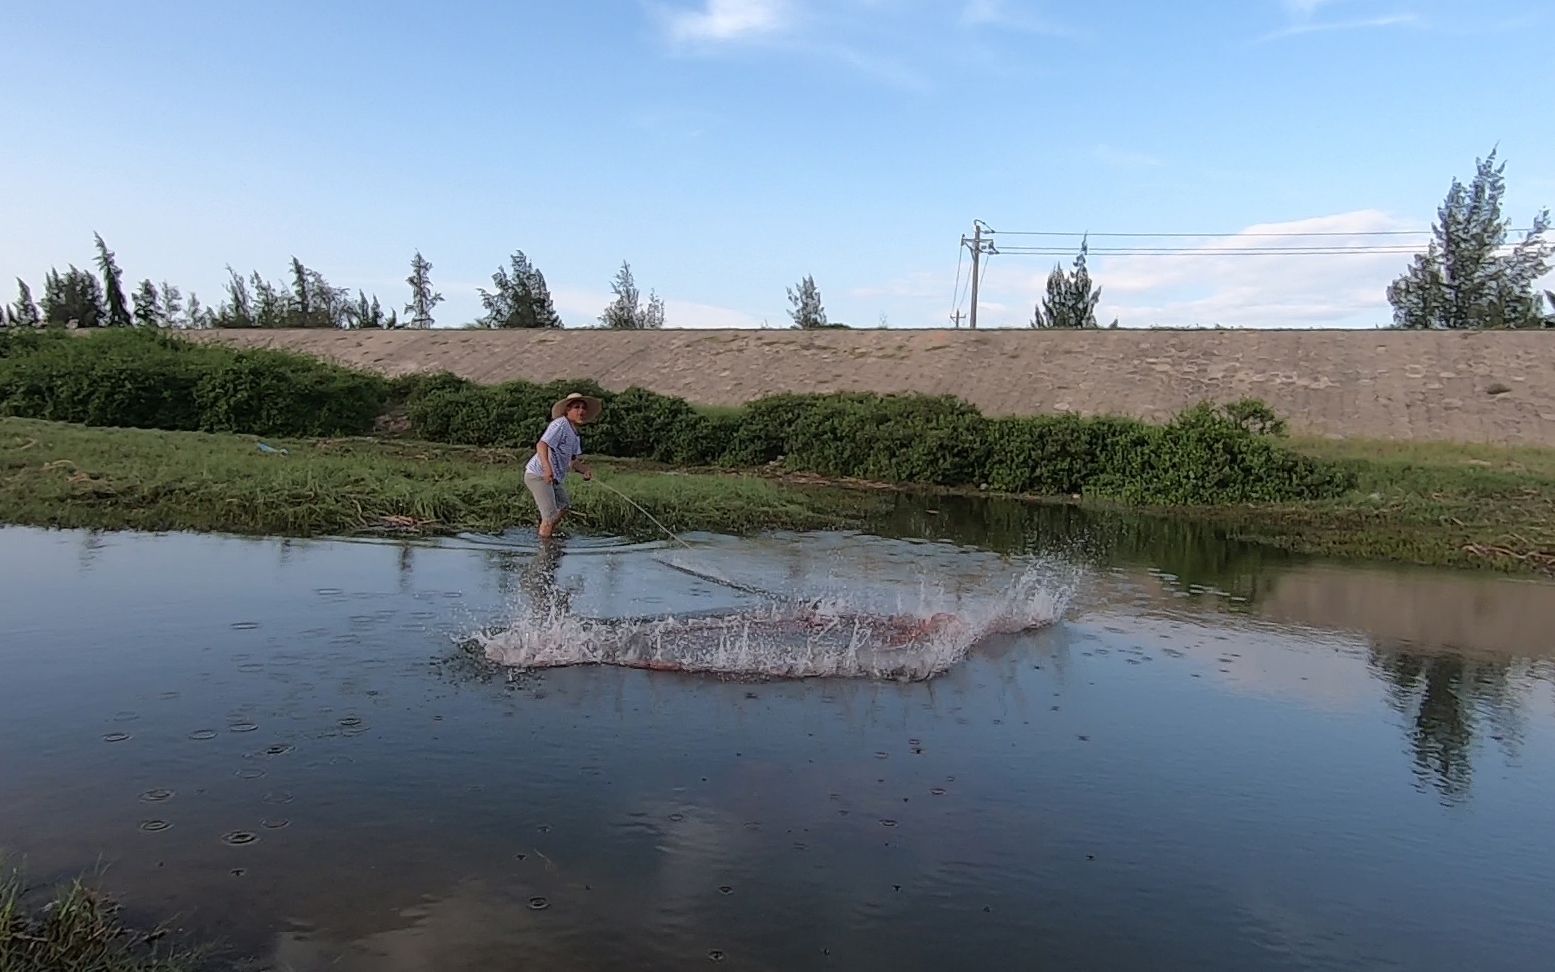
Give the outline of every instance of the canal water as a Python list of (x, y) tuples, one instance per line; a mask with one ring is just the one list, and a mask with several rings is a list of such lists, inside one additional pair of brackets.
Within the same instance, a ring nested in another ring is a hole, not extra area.
[[(1180, 524), (1012, 504), (904, 499), (866, 533), (781, 534), (742, 539), (705, 535), (647, 543), (577, 538), (544, 552), (524, 533), (409, 544), (0, 529), (0, 849), (36, 882), (91, 873), (146, 923), (161, 919), (267, 969), (389, 970), (734, 968), (1521, 969), (1547, 967), (1555, 935), (1555, 585), (1535, 580), (1293, 559)], [(891, 646), (750, 627), (771, 610), (836, 618), (959, 619), (919, 641)], [(690, 672), (619, 667), (611, 639), (666, 617), (701, 620), (658, 639), (659, 658), (699, 659)]]

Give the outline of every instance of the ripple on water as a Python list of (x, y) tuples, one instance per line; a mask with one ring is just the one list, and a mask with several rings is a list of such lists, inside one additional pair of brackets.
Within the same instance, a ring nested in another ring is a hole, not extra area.
[(188, 738), (194, 740), (203, 741), (216, 738), (218, 734), (216, 730), (208, 729), (204, 729), (191, 732)]
[(237, 733), (245, 733), (254, 731), (258, 729), (258, 725), (250, 722), (237, 722), (229, 724), (228, 728), (230, 732)]
[(149, 819), (142, 821), (139, 825), (139, 829), (145, 833), (160, 832), (170, 828), (172, 826), (170, 822), (160, 819)]
[(238, 621), (230, 623), (229, 627), (234, 630), (253, 630), (260, 627), (260, 623), (256, 621)]
[(160, 788), (152, 788), (140, 794), (140, 800), (147, 802), (162, 802), (174, 797), (174, 791), (170, 789)]
[(123, 732), (111, 732), (103, 735), (102, 740), (110, 743), (126, 741), (132, 738), (131, 734)]
[(550, 906), (548, 899), (542, 896), (535, 896), (530, 898), (528, 904), (530, 909), (538, 911), (548, 909)]
[(272, 790), (265, 793), (262, 798), (262, 802), (272, 805), (284, 805), (292, 803), (295, 799), (295, 795), (288, 791), (284, 790)]
[(252, 843), (258, 840), (258, 836), (250, 832), (242, 831), (234, 831), (226, 834), (222, 837), (223, 842), (229, 845), (236, 846), (244, 845)]

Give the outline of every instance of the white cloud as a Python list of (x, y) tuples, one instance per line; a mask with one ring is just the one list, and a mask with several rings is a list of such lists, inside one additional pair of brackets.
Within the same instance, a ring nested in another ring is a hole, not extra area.
[(995, 27), (1058, 37), (1072, 36), (1072, 31), (1043, 19), (1027, 9), (1012, 9), (1010, 0), (966, 0), (960, 16), (961, 25), (969, 27)]
[[(1385, 288), (1410, 264), (1410, 252), (1323, 255), (1267, 252), (1275, 249), (1380, 246), (1405, 250), (1424, 246), (1427, 235), (1375, 236), (1367, 233), (1418, 229), (1374, 209), (1286, 222), (1250, 226), (1233, 236), (1205, 241), (1091, 238), (1088, 266), (1103, 295), (1096, 315), (1104, 324), (1117, 316), (1123, 326), (1366, 326), (1387, 323), (1392, 319)], [(1009, 288), (994, 288), (999, 298), (1015, 306), (1029, 308), (1040, 298), (1053, 263), (1070, 264), (1067, 257), (1042, 257), (1041, 269), (1021, 275)], [(1107, 255), (1106, 249), (1185, 248), (1192, 252), (1180, 255)], [(1272, 237), (1268, 234), (1321, 233), (1338, 235), (1302, 238)], [(1005, 254), (1000, 261), (1025, 258)]]
[(674, 41), (714, 43), (734, 41), (776, 33), (788, 25), (792, 11), (787, 0), (705, 0), (701, 8), (678, 8), (664, 12), (665, 27), (669, 37)]

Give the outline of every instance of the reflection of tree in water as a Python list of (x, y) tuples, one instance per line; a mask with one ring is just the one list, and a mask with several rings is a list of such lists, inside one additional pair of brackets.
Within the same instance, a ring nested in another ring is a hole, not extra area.
[(1274, 549), (1228, 539), (1222, 530), (1207, 524), (1178, 518), (1088, 510), (1069, 504), (1046, 504), (971, 496), (928, 496), (906, 495), (898, 497), (894, 506), (871, 522), (871, 528), (885, 535), (952, 540), (996, 551), (1060, 556), (1083, 562), (1150, 566), (1174, 575), (1182, 586), (1201, 585), (1254, 600), (1260, 591), (1259, 575), (1270, 565), (1287, 561), (1289, 556)]
[(1523, 733), (1522, 699), (1525, 667), (1511, 660), (1481, 660), (1444, 650), (1418, 651), (1402, 645), (1371, 647), (1369, 666), (1386, 684), (1389, 703), (1409, 720), (1408, 736), (1416, 773), (1422, 786), (1433, 786), (1447, 804), (1465, 801), (1471, 788), (1473, 747), (1481, 718), (1489, 724), (1492, 739), (1511, 755)]

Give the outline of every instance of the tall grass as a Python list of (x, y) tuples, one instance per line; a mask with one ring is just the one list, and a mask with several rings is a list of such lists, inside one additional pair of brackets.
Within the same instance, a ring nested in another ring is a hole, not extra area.
[[(371, 439), (264, 440), (288, 454), (264, 453), (255, 438), (201, 433), (89, 428), (34, 420), (0, 418), (0, 521), (46, 526), (157, 530), (194, 530), (301, 536), (379, 531), (418, 533), (491, 532), (536, 521), (535, 506), (521, 479), (526, 453)], [(814, 528), (844, 525), (856, 520), (836, 498), (747, 476), (635, 471), (628, 465), (603, 463), (597, 472), (673, 529), (699, 529), (738, 533), (767, 528)], [(608, 491), (574, 477), (569, 484), (577, 511), (571, 528), (641, 537), (657, 530), (638, 511)]]
[(161, 928), (148, 932), (132, 930), (123, 921), (119, 906), (99, 891), (78, 880), (58, 889), (47, 899), (25, 893), (20, 873), (7, 870), (0, 872), (0, 972), (190, 972), (207, 966), (211, 952), (164, 944)]

